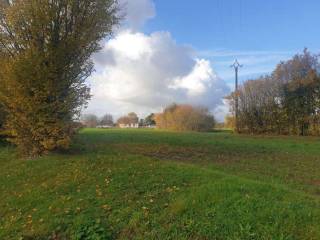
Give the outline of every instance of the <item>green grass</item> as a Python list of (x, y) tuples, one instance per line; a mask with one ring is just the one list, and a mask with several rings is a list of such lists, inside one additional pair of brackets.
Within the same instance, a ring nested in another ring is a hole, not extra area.
[(89, 129), (82, 131), (70, 153), (50, 155), (37, 160), (29, 160), (17, 159), (14, 148), (6, 146), (0, 147), (0, 239), (280, 239), (320, 239), (320, 142), (318, 138), (237, 136), (226, 132), (202, 133), (178, 133), (150, 130), (98, 130)]

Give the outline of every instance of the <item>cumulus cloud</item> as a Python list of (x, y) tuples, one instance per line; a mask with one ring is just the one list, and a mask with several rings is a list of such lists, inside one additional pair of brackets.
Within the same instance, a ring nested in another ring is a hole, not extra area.
[(125, 23), (126, 27), (131, 29), (132, 30), (137, 30), (141, 29), (141, 28), (147, 20), (154, 18), (156, 14), (154, 2), (150, 0), (121, 0), (119, 1), (120, 7), (122, 12), (125, 17)]
[[(128, 28), (118, 32), (115, 37), (104, 44), (102, 51), (94, 56), (94, 61), (97, 71), (91, 78), (89, 82), (93, 96), (88, 108), (87, 112), (91, 112), (101, 115), (107, 112), (114, 114), (117, 117), (130, 111), (135, 111), (142, 117), (151, 112), (161, 111), (163, 107), (174, 102), (177, 103), (187, 103), (206, 106), (213, 112), (222, 104), (223, 97), (228, 93), (229, 89), (225, 82), (217, 76), (212, 68), (210, 61), (203, 59), (197, 58), (197, 53), (190, 46), (180, 45), (176, 43), (169, 32), (155, 32), (149, 35), (143, 33), (138, 31), (134, 28)], [(136, 2), (140, 4), (148, 2), (153, 3), (149, 0), (130, 0), (131, 3)], [(132, 23), (141, 23), (143, 20), (134, 19)], [(142, 19), (146, 20), (151, 14), (147, 14)]]

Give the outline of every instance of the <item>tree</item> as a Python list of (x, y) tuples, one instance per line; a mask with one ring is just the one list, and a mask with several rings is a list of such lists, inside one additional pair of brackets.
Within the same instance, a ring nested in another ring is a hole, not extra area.
[(224, 127), (230, 129), (234, 129), (235, 127), (235, 118), (233, 116), (229, 115), (228, 114), (225, 118), (224, 125)]
[(144, 122), (145, 124), (145, 125), (149, 126), (156, 125), (155, 119), (155, 115), (156, 114), (152, 113), (146, 117)]
[(107, 125), (112, 126), (114, 124), (113, 117), (111, 114), (105, 114), (101, 119), (99, 122), (100, 125)]
[(166, 108), (163, 112), (155, 115), (155, 119), (157, 127), (161, 129), (167, 129), (175, 131), (207, 131), (212, 130), (215, 124), (214, 117), (209, 113), (208, 109), (201, 107), (196, 107), (189, 105), (182, 105), (172, 104)]
[(4, 111), (3, 107), (0, 103), (0, 130), (3, 129), (5, 120), (6, 114)]
[(86, 126), (86, 127), (93, 128), (97, 127), (97, 126), (99, 122), (98, 117), (96, 115), (92, 114), (86, 114), (84, 115), (83, 115), (81, 120), (82, 124)]
[(142, 121), (143, 126), (152, 126), (156, 125), (155, 119), (155, 115), (156, 114), (152, 113), (146, 117), (143, 121), (143, 123)]
[(139, 121), (139, 119), (136, 113), (132, 112), (128, 114), (128, 117), (131, 124), (137, 124)]
[(0, 142), (4, 140), (5, 140), (6, 136), (6, 134), (4, 130), (4, 125), (6, 117), (6, 114), (2, 105), (0, 103)]
[[(293, 125), (291, 129), (290, 129), (292, 133), (306, 136), (311, 125), (311, 120), (317, 113), (320, 106), (319, 105), (320, 80), (317, 72), (319, 68), (318, 58), (310, 53), (305, 49), (303, 53), (296, 55), (290, 60), (285, 63), (283, 63), (276, 69), (277, 73), (277, 76), (285, 80), (283, 87), (284, 96), (283, 103), (289, 120)], [(281, 71), (281, 67), (287, 69), (287, 71)]]
[(234, 99), (236, 95), (239, 100), (239, 106), (238, 123), (240, 132), (257, 133), (289, 134), (304, 135), (320, 135), (320, 88), (319, 63), (318, 56), (312, 54), (305, 49), (302, 54), (298, 54), (288, 61), (279, 63), (271, 75), (263, 76), (257, 79), (245, 81), (236, 93), (232, 93), (228, 98), (234, 113)]
[(139, 123), (139, 119), (136, 113), (132, 112), (130, 113), (125, 116), (120, 117), (117, 122), (119, 124), (127, 124), (125, 125), (137, 124)]
[(124, 116), (120, 117), (117, 121), (117, 124), (127, 124), (125, 125), (130, 124), (130, 120), (128, 116)]
[(99, 42), (105, 37), (110, 35), (114, 26), (118, 22), (117, 13), (117, 0), (57, 0), (51, 1), (29, 0), (0, 0), (0, 101), (3, 105), (7, 115), (5, 127), (10, 133), (12, 140), (23, 154), (33, 157), (60, 148), (68, 148), (74, 133), (73, 120), (79, 116), (81, 110), (86, 104), (90, 96), (85, 80), (93, 72), (93, 64), (90, 56), (99, 49)]

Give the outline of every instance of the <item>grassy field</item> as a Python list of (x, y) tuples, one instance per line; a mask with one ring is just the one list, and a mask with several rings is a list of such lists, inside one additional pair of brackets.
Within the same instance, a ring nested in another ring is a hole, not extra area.
[(193, 239), (320, 239), (320, 142), (318, 138), (270, 137), (239, 136), (226, 132), (202, 133), (176, 133), (151, 130), (96, 130), (88, 129), (82, 131), (70, 152), (47, 156), (37, 160), (25, 160), (17, 158), (13, 147), (0, 146), (0, 239)]

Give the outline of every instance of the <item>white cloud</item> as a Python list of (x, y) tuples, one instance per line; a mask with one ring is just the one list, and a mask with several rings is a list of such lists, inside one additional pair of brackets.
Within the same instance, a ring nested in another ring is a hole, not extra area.
[(147, 20), (154, 18), (156, 14), (154, 2), (151, 0), (121, 0), (119, 1), (120, 7), (121, 9), (124, 14), (125, 18), (126, 27), (131, 29), (132, 30), (138, 30), (144, 25)]
[(208, 61), (202, 59), (202, 60), (197, 59), (194, 67), (192, 71), (188, 75), (181, 77), (177, 77), (174, 81), (172, 85), (170, 87), (173, 89), (183, 89), (187, 90), (188, 95), (191, 96), (195, 96), (203, 94), (206, 90), (206, 88), (210, 86), (211, 85), (210, 80), (216, 78), (216, 76), (214, 75), (212, 70)]
[(142, 117), (151, 112), (161, 111), (163, 107), (174, 102), (179, 103), (188, 103), (196, 105), (203, 105), (214, 111), (219, 105), (223, 104), (222, 100), (224, 96), (228, 94), (229, 89), (225, 82), (217, 76), (212, 68), (210, 61), (196, 57), (197, 53), (190, 46), (180, 45), (176, 43), (169, 32), (155, 32), (149, 35), (137, 31), (137, 27), (149, 18), (153, 14), (146, 14), (140, 19), (135, 19), (136, 15), (140, 15), (135, 11), (146, 9), (153, 5), (152, 1), (143, 0), (130, 0), (127, 8), (133, 10), (133, 2), (137, 3), (135, 10), (126, 16), (133, 16), (129, 19), (132, 24), (130, 28), (120, 30), (113, 39), (105, 42), (102, 51), (94, 56), (94, 61), (97, 71), (90, 79), (91, 91), (93, 97), (86, 112), (94, 113), (101, 115), (107, 112), (114, 114), (117, 117), (130, 111), (135, 111)]
[(219, 122), (223, 122), (225, 118), (229, 113), (230, 115), (230, 105), (229, 105), (227, 100), (223, 100), (223, 104), (218, 106), (219, 107), (215, 108), (214, 112), (213, 112), (215, 117)]

